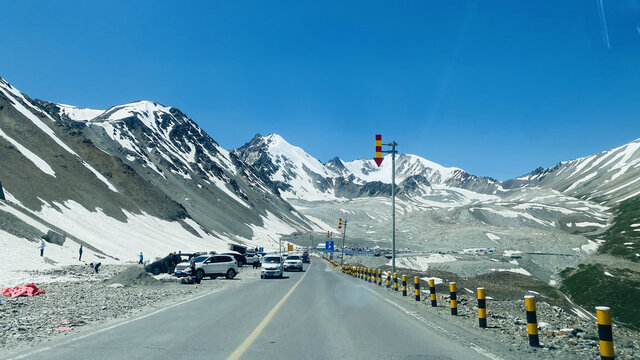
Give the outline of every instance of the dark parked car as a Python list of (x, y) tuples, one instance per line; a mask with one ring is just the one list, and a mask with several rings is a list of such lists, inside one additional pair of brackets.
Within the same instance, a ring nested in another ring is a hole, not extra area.
[(220, 254), (224, 255), (228, 255), (233, 256), (236, 261), (237, 261), (238, 267), (242, 267), (242, 266), (247, 264), (247, 260), (246, 260), (245, 256), (235, 251), (227, 251)]
[(150, 263), (145, 266), (145, 271), (149, 272), (155, 275), (162, 273), (173, 273), (175, 268), (178, 263), (190, 260), (196, 254), (184, 253), (177, 253), (179, 254), (172, 253), (163, 258)]

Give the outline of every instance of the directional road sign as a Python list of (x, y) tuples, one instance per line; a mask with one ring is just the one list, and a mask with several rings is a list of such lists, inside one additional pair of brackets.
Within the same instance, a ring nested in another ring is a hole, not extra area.
[(381, 134), (377, 134), (375, 142), (376, 144), (375, 148), (376, 156), (374, 160), (379, 168), (380, 167), (382, 162), (384, 159), (382, 156), (382, 145)]
[(325, 244), (325, 250), (327, 253), (332, 252), (334, 252), (334, 241), (326, 241)]

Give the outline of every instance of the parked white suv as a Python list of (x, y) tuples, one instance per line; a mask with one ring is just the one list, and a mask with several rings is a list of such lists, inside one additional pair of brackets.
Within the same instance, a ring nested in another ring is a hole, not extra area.
[[(191, 261), (186, 261), (180, 263), (176, 265), (174, 272), (174, 276), (179, 277), (184, 277), (194, 275), (192, 274), (191, 273)], [(203, 262), (208, 259), (211, 255), (201, 255), (191, 259), (196, 262), (196, 267)]]
[(212, 255), (202, 262), (196, 262), (195, 266), (196, 272), (196, 276), (203, 278), (206, 276), (210, 277), (211, 279), (215, 279), (219, 276), (224, 276), (228, 279), (234, 278), (238, 272), (238, 267), (237, 262), (232, 255)]
[(262, 261), (261, 274), (261, 278), (272, 277), (277, 277), (282, 278), (284, 270), (284, 263), (282, 258), (278, 255), (265, 255)]
[(299, 271), (303, 271), (303, 267), (302, 256), (300, 255), (294, 254), (296, 255), (289, 255), (286, 259), (284, 263), (284, 270), (286, 271), (290, 271), (294, 270)]

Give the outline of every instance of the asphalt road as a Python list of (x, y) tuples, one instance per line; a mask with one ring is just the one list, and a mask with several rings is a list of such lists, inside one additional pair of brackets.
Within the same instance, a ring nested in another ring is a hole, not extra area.
[[(240, 286), (231, 287), (167, 309), (92, 330), (35, 347), (18, 354), (13, 358), (72, 359), (372, 359), (490, 359), (508, 358), (508, 350), (489, 342), (487, 338), (469, 340), (462, 329), (453, 328), (439, 320), (421, 316), (418, 307), (389, 294), (386, 290), (331, 270), (325, 261), (316, 259), (307, 271), (300, 273), (284, 273), (289, 277), (282, 279), (250, 279)], [(477, 346), (480, 341), (484, 347)]]

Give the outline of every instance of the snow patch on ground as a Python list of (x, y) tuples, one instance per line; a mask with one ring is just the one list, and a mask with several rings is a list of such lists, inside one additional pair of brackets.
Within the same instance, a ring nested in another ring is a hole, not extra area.
[(584, 245), (581, 246), (582, 251), (584, 251), (588, 253), (592, 253), (596, 251), (600, 245), (600, 243), (592, 241), (593, 240), (588, 240), (588, 243)]
[[(408, 257), (404, 257), (396, 258), (397, 267), (399, 267), (421, 271), (425, 271), (429, 268), (429, 264), (434, 263), (443, 263), (457, 260), (452, 255), (444, 254), (432, 254), (428, 256)], [(391, 266), (391, 260), (387, 265)]]
[(490, 233), (485, 233), (486, 236), (491, 240), (496, 243), (498, 242), (496, 241), (502, 239), (498, 236), (494, 234)]
[(496, 271), (503, 272), (505, 271), (510, 272), (517, 273), (529, 276), (533, 276), (529, 272), (522, 268), (514, 268), (510, 269), (491, 269), (491, 271)]
[(443, 283), (443, 279), (435, 277), (422, 277), (421, 280), (427, 281), (427, 282), (432, 279), (434, 280), (434, 284), (437, 285), (437, 284), (441, 284)]
[(55, 172), (50, 166), (47, 162), (42, 159), (28, 149), (12, 138), (10, 137), (0, 129), (0, 137), (3, 138), (17, 148), (17, 150), (37, 167), (46, 174), (51, 176), (56, 177)]

